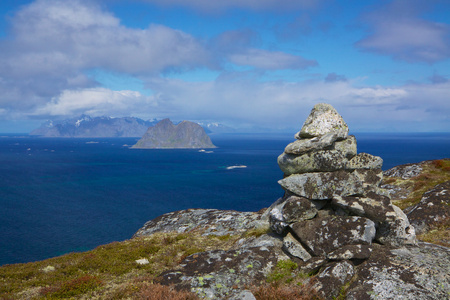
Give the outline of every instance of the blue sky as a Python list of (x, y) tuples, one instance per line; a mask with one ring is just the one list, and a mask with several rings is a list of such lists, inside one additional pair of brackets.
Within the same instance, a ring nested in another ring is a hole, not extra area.
[(85, 113), (94, 116), (136, 116), (144, 119), (168, 117), (176, 121), (220, 122), (242, 130), (259, 129), (292, 131), (299, 129), (315, 103), (324, 102), (332, 104), (344, 118), (352, 131), (450, 131), (450, 2), (425, 0), (377, 1), (297, 0), (237, 0), (221, 1), (199, 0), (35, 0), (1, 0), (0, 8), (0, 132), (29, 132), (45, 120), (68, 118)]

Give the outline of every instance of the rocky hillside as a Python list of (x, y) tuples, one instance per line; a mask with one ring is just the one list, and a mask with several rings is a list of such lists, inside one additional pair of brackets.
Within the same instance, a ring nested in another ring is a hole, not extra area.
[(46, 137), (141, 137), (146, 131), (148, 127), (156, 123), (152, 121), (145, 121), (138, 118), (130, 117), (117, 118), (105, 117), (92, 117), (85, 115), (81, 115), (80, 117), (59, 121), (49, 121), (43, 124), (38, 128), (32, 131), (29, 135), (36, 135)]
[(209, 137), (201, 126), (193, 122), (185, 121), (175, 125), (168, 119), (164, 119), (148, 129), (146, 133), (143, 136), (132, 148), (142, 148), (146, 149), (159, 148), (215, 148)]
[[(320, 104), (315, 106), (293, 143), (288, 145), (277, 161), (285, 174), (279, 183), (286, 193), (268, 208), (257, 212), (222, 211), (211, 209), (193, 209), (169, 213), (148, 222), (128, 241), (106, 245), (85, 253), (74, 253), (40, 262), (0, 267), (0, 298), (12, 299), (55, 298), (106, 299), (356, 299), (448, 299), (450, 295), (450, 251), (449, 246), (450, 182), (450, 159), (395, 167), (383, 173), (381, 169), (383, 159), (366, 153), (358, 153), (356, 139), (348, 134), (348, 127), (340, 115), (330, 105)], [(423, 242), (430, 237), (442, 245)], [(399, 206), (411, 204), (402, 211)]]

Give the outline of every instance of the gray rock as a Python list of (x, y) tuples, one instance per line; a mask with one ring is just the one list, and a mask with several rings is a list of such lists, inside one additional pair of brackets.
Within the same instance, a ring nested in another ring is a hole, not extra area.
[(356, 176), (348, 172), (340, 170), (341, 171), (329, 172), (319, 172), (300, 174), (295, 174), (278, 181), (279, 184), (286, 190), (300, 196), (315, 200), (320, 200), (331, 199), (335, 195), (345, 196), (364, 193), (364, 189), (363, 180), (365, 176)]
[(333, 107), (328, 104), (320, 103), (315, 105), (310, 114), (307, 118), (302, 127), (299, 133), (296, 134), (296, 138), (304, 138), (319, 137), (324, 135), (328, 133), (335, 133), (339, 139), (345, 139), (348, 135), (349, 130), (347, 125), (343, 119)]
[(285, 221), (289, 224), (300, 221), (307, 220), (311, 219), (315, 217), (318, 211), (314, 203), (307, 199), (303, 197), (293, 196), (289, 196), (285, 202), (282, 208), (282, 213)]
[(348, 159), (350, 159), (357, 154), (357, 144), (356, 139), (353, 135), (349, 135), (346, 139), (340, 141), (336, 141), (333, 146), (333, 149), (342, 152), (344, 156)]
[(412, 178), (419, 175), (422, 171), (423, 169), (422, 165), (426, 162), (420, 162), (422, 163), (410, 164), (406, 164), (394, 167), (384, 172), (385, 176), (394, 177), (398, 177), (404, 179), (404, 180)]
[(327, 255), (328, 259), (333, 260), (338, 260), (365, 259), (369, 258), (372, 252), (373, 248), (371, 245), (344, 245), (344, 246), (332, 252)]
[(271, 230), (279, 234), (283, 234), (283, 233), (288, 225), (288, 224), (284, 218), (282, 211), (282, 205), (278, 205), (273, 208), (270, 211), (269, 219), (270, 225)]
[(444, 220), (450, 218), (450, 180), (441, 184), (436, 185), (435, 187), (424, 193), (419, 203), (410, 208), (405, 210), (405, 211), (410, 223), (415, 227), (417, 235), (427, 232), (429, 228), (431, 228), (437, 225)]
[(352, 264), (346, 261), (341, 261), (339, 262), (334, 262), (327, 266), (324, 270), (320, 272), (316, 278), (317, 281), (314, 285), (315, 289), (326, 299), (335, 299), (338, 295), (341, 287), (348, 282), (354, 276), (355, 272), (354, 268)]
[(328, 262), (327, 258), (323, 256), (315, 256), (317, 257), (312, 257), (312, 258), (305, 262), (304, 262), (300, 260), (297, 261), (298, 267), (298, 269), (302, 272), (309, 274), (315, 273), (323, 266)]
[(267, 275), (277, 264), (277, 259), (272, 253), (273, 249), (268, 248), (264, 250), (257, 248), (245, 248), (237, 250), (217, 250), (198, 253), (192, 255), (183, 260), (177, 269), (163, 272), (155, 281), (165, 285), (175, 285), (176, 288), (189, 290), (194, 292), (203, 298), (213, 299), (236, 298), (242, 291), (242, 289), (236, 289), (236, 286), (244, 287), (256, 284), (264, 280)]
[(374, 222), (368, 219), (354, 216), (352, 217), (330, 216), (295, 223), (290, 226), (300, 242), (303, 244), (310, 253), (316, 256), (325, 256), (329, 253), (348, 244), (370, 244), (375, 237), (375, 226)]
[(353, 215), (361, 216), (368, 218), (377, 223), (395, 219), (397, 215), (393, 207), (389, 198), (385, 196), (372, 193), (368, 193), (368, 197), (363, 197), (351, 196), (343, 197), (335, 195), (332, 201), (332, 206), (341, 208)]
[(421, 243), (417, 246), (408, 246), (396, 249), (374, 244), (374, 250), (369, 259), (356, 267), (357, 278), (350, 284), (347, 292), (346, 299), (352, 300), (369, 299), (405, 299), (409, 300), (442, 299), (448, 299), (450, 288), (450, 249), (448, 248), (426, 243)]
[(278, 157), (278, 165), (285, 175), (298, 174), (306, 173), (311, 172), (336, 171), (345, 168), (347, 164), (347, 160), (343, 154), (343, 153), (337, 150), (318, 150), (320, 151), (309, 152), (300, 156), (291, 154), (283, 153)]
[(379, 225), (377, 232), (376, 240), (383, 244), (392, 246), (397, 247), (401, 246), (405, 244), (416, 244), (416, 236), (414, 227), (410, 224), (407, 217), (399, 207), (392, 205), (396, 214), (395, 219), (384, 222)]
[(300, 259), (305, 262), (311, 259), (312, 256), (311, 256), (298, 240), (293, 237), (291, 233), (289, 233), (284, 237), (283, 242), (283, 250), (284, 250), (289, 254)]
[(383, 159), (382, 158), (378, 156), (374, 156), (370, 154), (364, 153), (359, 153), (351, 159), (349, 160), (347, 164), (346, 169), (381, 169), (383, 163)]
[(253, 228), (265, 227), (269, 227), (268, 220), (262, 219), (262, 214), (255, 212), (242, 212), (211, 209), (189, 209), (165, 214), (145, 223), (143, 227), (137, 231), (133, 237), (146, 236), (150, 235), (156, 232), (177, 232), (182, 233), (197, 229), (201, 230), (206, 234), (220, 235), (235, 234), (239, 234)]
[(305, 138), (297, 140), (287, 145), (284, 152), (290, 154), (301, 155), (308, 152), (320, 150), (331, 147), (338, 137), (333, 131), (324, 135), (320, 137), (309, 138)]

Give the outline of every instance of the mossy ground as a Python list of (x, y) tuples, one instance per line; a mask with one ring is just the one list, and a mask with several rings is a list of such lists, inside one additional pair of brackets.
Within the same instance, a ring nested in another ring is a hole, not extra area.
[[(51, 299), (66, 298), (89, 299), (136, 299), (153, 289), (160, 290), (166, 289), (164, 293), (174, 292), (170, 288), (153, 285), (153, 279), (165, 270), (173, 269), (184, 258), (194, 253), (215, 249), (228, 249), (240, 236), (203, 236), (199, 233), (179, 234), (173, 233), (171, 234), (158, 234), (100, 246), (90, 251), (79, 253), (72, 253), (42, 261), (22, 264), (7, 265), (0, 267), (0, 299)], [(146, 257), (150, 264), (140, 265), (135, 261)], [(187, 293), (183, 299), (188, 299), (195, 296)]]

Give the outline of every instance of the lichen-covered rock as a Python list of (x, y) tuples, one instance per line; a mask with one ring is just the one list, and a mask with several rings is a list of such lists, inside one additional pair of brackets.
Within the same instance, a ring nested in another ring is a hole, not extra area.
[(393, 249), (385, 246), (374, 244), (374, 250), (369, 259), (356, 267), (357, 278), (350, 285), (347, 291), (346, 298), (350, 300), (371, 299), (388, 299), (392, 300), (401, 299), (411, 300), (440, 299), (448, 299), (450, 288), (450, 249), (436, 245), (424, 243), (414, 246), (405, 246), (397, 249)]
[(410, 223), (415, 227), (417, 234), (425, 233), (428, 229), (450, 218), (450, 180), (441, 184), (436, 185), (436, 186), (423, 194), (422, 198), (418, 204), (406, 210), (405, 211)]
[(368, 245), (367, 244), (363, 245), (345, 245), (342, 247), (332, 252), (327, 255), (328, 259), (333, 260), (346, 260), (357, 259), (361, 260), (369, 258), (373, 249), (372, 245)]
[(339, 139), (345, 139), (348, 135), (349, 130), (347, 125), (343, 119), (335, 109), (329, 104), (320, 103), (315, 105), (310, 114), (307, 118), (302, 127), (299, 133), (296, 134), (296, 138), (304, 138), (319, 137), (324, 135), (328, 133), (335, 133)]
[(308, 252), (301, 244), (298, 240), (293, 237), (291, 233), (289, 233), (284, 237), (283, 242), (283, 250), (287, 252), (290, 255), (298, 258), (305, 262), (311, 259), (312, 256), (308, 253)]
[(424, 162), (420, 162), (422, 163), (406, 164), (397, 166), (390, 169), (384, 172), (385, 176), (394, 177), (398, 177), (404, 179), (404, 180), (412, 178), (419, 175), (422, 171), (423, 170), (423, 166), (422, 166)]
[(182, 233), (197, 229), (201, 229), (205, 234), (224, 235), (241, 233), (253, 228), (264, 227), (269, 227), (268, 220), (264, 219), (261, 213), (255, 212), (241, 212), (228, 210), (206, 209), (188, 209), (164, 214), (150, 221), (146, 222), (142, 228), (137, 231), (133, 237), (150, 235), (156, 232), (177, 232)]
[(284, 203), (282, 209), (282, 213), (285, 221), (289, 224), (300, 221), (307, 220), (311, 219), (315, 217), (318, 211), (315, 204), (311, 201), (303, 197), (293, 196), (289, 196)]
[(410, 225), (409, 221), (407, 217), (399, 207), (392, 205), (394, 209), (396, 216), (394, 220), (389, 220), (385, 222), (380, 223), (377, 231), (376, 238), (377, 241), (383, 244), (392, 246), (397, 247), (401, 246), (405, 244), (416, 244), (416, 236), (414, 227)]
[(325, 149), (331, 147), (338, 137), (337, 137), (336, 133), (332, 132), (324, 135), (320, 137), (308, 138), (303, 138), (295, 141), (287, 145), (284, 151), (285, 153), (299, 155), (312, 151), (315, 151)]
[(370, 244), (375, 237), (376, 230), (374, 222), (366, 218), (358, 217), (327, 216), (322, 218), (315, 218), (311, 220), (294, 223), (290, 226), (298, 239), (306, 248), (310, 253), (316, 256), (325, 256), (329, 253), (348, 244)]
[(340, 141), (336, 141), (333, 145), (333, 149), (342, 152), (346, 159), (350, 159), (356, 155), (357, 153), (357, 144), (355, 136), (351, 135), (350, 135), (345, 139)]
[(277, 161), (280, 168), (284, 173), (286, 175), (308, 173), (306, 172), (330, 171), (334, 171), (346, 168), (347, 160), (342, 152), (337, 150), (318, 150), (320, 151), (309, 152), (300, 156), (291, 154), (283, 153), (279, 156)]
[(356, 169), (381, 169), (383, 163), (383, 159), (380, 157), (365, 153), (359, 153), (347, 162), (346, 168), (351, 170)]
[(359, 176), (356, 176), (351, 173), (341, 170), (333, 172), (319, 172), (300, 174), (294, 174), (277, 182), (286, 190), (300, 196), (315, 200), (320, 200), (331, 199), (335, 194), (345, 196), (364, 193), (364, 183)]
[(334, 262), (326, 266), (324, 270), (320, 272), (316, 278), (316, 281), (314, 285), (315, 289), (321, 294), (321, 296), (327, 299), (333, 299), (338, 296), (341, 287), (345, 284), (351, 280), (355, 273), (354, 268), (352, 264), (346, 261), (341, 261), (339, 262)]
[(204, 298), (214, 299), (235, 298), (242, 290), (236, 289), (236, 286), (248, 286), (264, 282), (266, 276), (273, 268), (277, 264), (277, 260), (275, 256), (271, 255), (273, 249), (267, 248), (244, 248), (244, 249), (224, 251), (225, 250), (217, 250), (198, 253), (192, 255), (183, 260), (178, 269), (164, 272), (155, 281), (165, 285), (174, 285), (178, 288), (192, 291)]
[(394, 220), (397, 215), (396, 214), (389, 198), (385, 196), (377, 194), (372, 192), (373, 193), (368, 193), (368, 197), (364, 197), (352, 196), (343, 197), (336, 195), (333, 198), (331, 203), (334, 207), (338, 207), (344, 210), (349, 212), (350, 214), (359, 216), (366, 217), (377, 223), (382, 222), (389, 220)]

